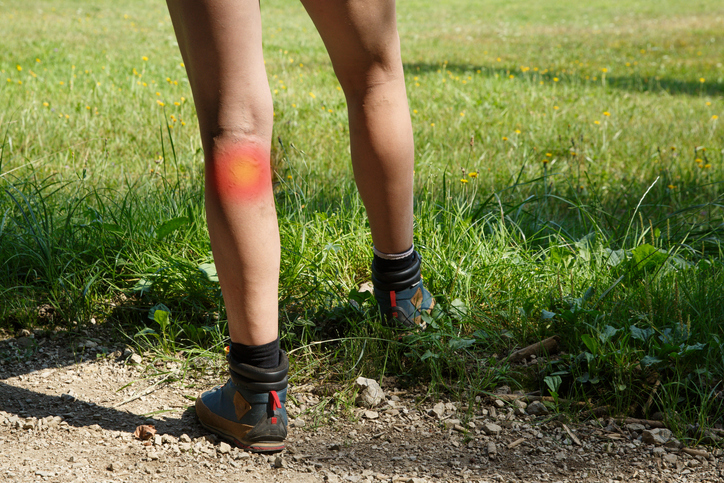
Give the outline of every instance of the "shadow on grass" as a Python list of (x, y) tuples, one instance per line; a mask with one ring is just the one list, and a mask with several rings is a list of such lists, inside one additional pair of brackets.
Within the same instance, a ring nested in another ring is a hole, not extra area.
[[(637, 92), (651, 92), (656, 93), (665, 92), (671, 95), (702, 96), (714, 97), (724, 95), (724, 84), (713, 82), (701, 82), (697, 80), (687, 80), (668, 77), (662, 77), (631, 75), (620, 75), (607, 74), (605, 78), (605, 84), (607, 88)], [(404, 70), (411, 73), (436, 73), (442, 69), (457, 74), (470, 74), (479, 71), (488, 77), (498, 76), (506, 77), (512, 74), (516, 76), (516, 80), (542, 81), (552, 84), (557, 77), (556, 84), (560, 85), (573, 84), (577, 85), (586, 84), (592, 87), (602, 87), (602, 81), (600, 77), (595, 81), (586, 79), (582, 76), (549, 72), (544, 73), (534, 72), (522, 73), (519, 67), (508, 67), (504, 68), (494, 67), (488, 65), (427, 63), (404, 63)]]

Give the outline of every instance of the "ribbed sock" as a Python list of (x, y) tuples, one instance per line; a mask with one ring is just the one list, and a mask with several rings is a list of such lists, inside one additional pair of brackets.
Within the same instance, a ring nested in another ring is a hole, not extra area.
[(415, 263), (414, 245), (411, 248), (404, 252), (396, 254), (389, 254), (383, 253), (373, 247), (374, 254), (373, 259), (373, 263), (377, 271), (382, 273), (395, 272), (407, 269)]
[(235, 361), (256, 367), (270, 369), (278, 367), (279, 363), (279, 356), (280, 350), (279, 337), (276, 340), (266, 344), (255, 346), (246, 345), (239, 343), (231, 342), (230, 348), (230, 352)]

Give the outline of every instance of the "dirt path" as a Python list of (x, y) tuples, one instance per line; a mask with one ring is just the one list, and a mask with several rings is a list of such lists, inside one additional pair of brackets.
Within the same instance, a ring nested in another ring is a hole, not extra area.
[[(207, 367), (180, 380), (168, 380), (181, 368), (174, 363), (142, 361), (138, 365), (119, 357), (125, 348), (109, 343), (107, 337), (67, 336), (11, 338), (0, 343), (0, 481), (99, 482), (168, 481), (216, 482), (263, 481), (315, 482), (319, 481), (498, 482), (724, 481), (724, 451), (701, 448), (702, 453), (694, 456), (676, 448), (644, 444), (641, 433), (643, 428), (594, 425), (571, 426), (549, 417), (531, 417), (524, 408), (481, 400), (472, 424), (463, 428), (455, 403), (416, 407), (414, 393), (387, 386), (385, 403), (371, 411), (355, 408), (353, 417), (332, 416), (324, 426), (313, 426), (309, 409), (321, 400), (311, 384), (290, 389), (297, 403), (288, 404), (291, 425), (287, 451), (273, 456), (252, 455), (210, 438), (195, 420), (190, 397), (220, 382), (216, 371)], [(133, 437), (136, 427), (145, 423), (155, 424), (157, 436), (145, 442)], [(113, 355), (96, 357), (104, 350)]]

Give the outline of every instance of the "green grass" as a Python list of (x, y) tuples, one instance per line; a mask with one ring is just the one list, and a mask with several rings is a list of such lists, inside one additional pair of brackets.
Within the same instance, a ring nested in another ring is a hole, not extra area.
[[(350, 375), (398, 375), (403, 381), (429, 383), (431, 396), (441, 389), (467, 401), (503, 382), (609, 407), (612, 413), (647, 416), (661, 410), (680, 434), (696, 442), (702, 433), (686, 433), (687, 424), (721, 425), (724, 360), (721, 180), (724, 142), (724, 8), (715, 0), (651, 2), (530, 2), (410, 0), (397, 6), (416, 148), (416, 243), (423, 256), (426, 282), (440, 303), (427, 332), (400, 338), (376, 322), (374, 304), (356, 289), (369, 278), (370, 239), (364, 211), (352, 183), (344, 101), (321, 42), (301, 6), (274, 0), (263, 3), (265, 54), (275, 111), (273, 155), (278, 175), (276, 189), (283, 248), (280, 302), (284, 346), (294, 354), (297, 382), (309, 377), (330, 381), (349, 380)], [(24, 327), (82, 325), (92, 317), (120, 326), (131, 336), (148, 326), (135, 340), (168, 354), (224, 345), (225, 317), (212, 265), (202, 202), (202, 155), (190, 92), (166, 10), (135, 1), (78, 3), (30, 1), (20, 7), (0, 6), (0, 31), (5, 47), (0, 53), (0, 186), (0, 326), (11, 332)], [(561, 336), (564, 353), (536, 367), (520, 368), (493, 357), (553, 334)], [(172, 314), (162, 325), (147, 316), (159, 303)], [(39, 320), (37, 306), (52, 305), (53, 317)]]

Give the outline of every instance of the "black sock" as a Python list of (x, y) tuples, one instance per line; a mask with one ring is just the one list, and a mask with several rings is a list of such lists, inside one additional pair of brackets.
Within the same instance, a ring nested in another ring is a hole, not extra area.
[(415, 254), (413, 251), (409, 256), (399, 259), (391, 260), (379, 257), (375, 254), (373, 257), (373, 263), (377, 271), (381, 273), (398, 272), (406, 269), (412, 266), (415, 262)]
[(276, 340), (266, 344), (255, 346), (246, 345), (239, 343), (231, 342), (230, 348), (230, 352), (235, 361), (239, 363), (246, 364), (256, 367), (270, 369), (278, 367), (279, 363), (279, 337)]

